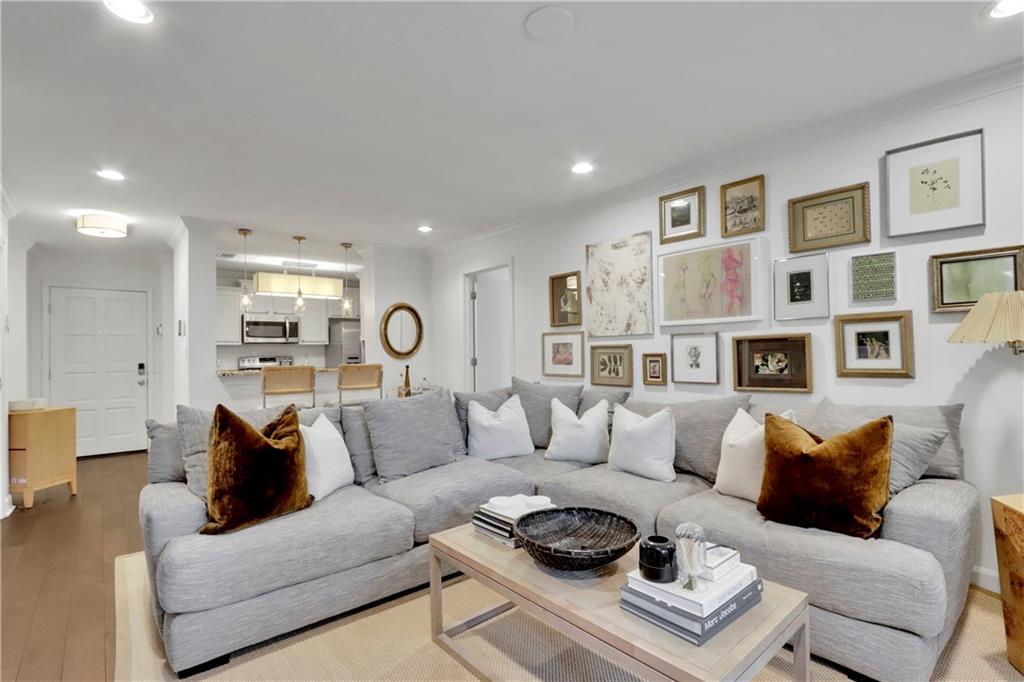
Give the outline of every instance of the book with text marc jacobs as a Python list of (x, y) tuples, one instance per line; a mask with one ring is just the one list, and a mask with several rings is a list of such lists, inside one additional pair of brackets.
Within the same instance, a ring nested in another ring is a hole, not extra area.
[(705, 589), (698, 591), (686, 589), (677, 581), (669, 583), (657, 583), (644, 579), (638, 569), (628, 573), (627, 582), (631, 588), (673, 605), (700, 618), (708, 617), (758, 578), (756, 568), (748, 564), (740, 563), (737, 567), (721, 580), (706, 585)]
[(726, 620), (745, 612), (760, 602), (763, 585), (762, 581), (757, 580), (746, 588), (739, 594), (706, 618), (700, 619), (678, 608), (631, 588), (627, 585), (621, 588), (622, 599), (639, 609), (647, 611), (679, 627), (687, 630), (698, 636), (707, 635), (721, 627)]
[(721, 631), (738, 619), (760, 601), (760, 592), (755, 592), (756, 601), (748, 602), (745, 608), (736, 608), (718, 623), (715, 627), (701, 635), (681, 627), (657, 614), (646, 609), (637, 607), (630, 602), (620, 601), (620, 607), (628, 612), (641, 618), (656, 626), (697, 646), (701, 646)]

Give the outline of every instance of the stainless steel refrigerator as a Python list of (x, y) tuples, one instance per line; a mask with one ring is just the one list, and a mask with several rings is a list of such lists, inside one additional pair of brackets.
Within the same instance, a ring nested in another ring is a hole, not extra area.
[(361, 364), (364, 358), (360, 321), (347, 319), (331, 318), (329, 322), (329, 343), (325, 350), (325, 365), (330, 368), (342, 364)]

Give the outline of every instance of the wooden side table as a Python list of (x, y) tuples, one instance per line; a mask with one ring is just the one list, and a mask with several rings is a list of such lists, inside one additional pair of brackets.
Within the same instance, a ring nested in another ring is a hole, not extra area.
[(1024, 674), (1024, 592), (1021, 588), (1024, 584), (1024, 493), (991, 498), (991, 503), (998, 562), (1008, 660), (1016, 668)]
[(21, 493), (24, 508), (33, 507), (35, 491), (63, 484), (68, 484), (72, 495), (77, 494), (76, 439), (76, 410), (72, 407), (56, 407), (22, 412), (9, 413), (10, 493)]

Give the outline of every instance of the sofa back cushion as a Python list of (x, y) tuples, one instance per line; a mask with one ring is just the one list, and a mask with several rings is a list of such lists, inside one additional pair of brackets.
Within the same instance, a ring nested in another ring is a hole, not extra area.
[(583, 385), (547, 385), (532, 383), (513, 377), (512, 382), (512, 393), (519, 395), (521, 402), (526, 413), (534, 445), (538, 448), (547, 448), (551, 435), (551, 401), (554, 397), (575, 413), (579, 406)]
[(468, 406), (470, 402), (474, 401), (491, 411), (495, 411), (508, 400), (512, 393), (511, 386), (490, 391), (470, 392), (453, 392), (457, 418), (463, 435), (463, 439), (468, 441)]
[(534, 450), (525, 413), (518, 396), (513, 395), (494, 411), (472, 400), (468, 409), (469, 430), (468, 455), (484, 459), (498, 459), (532, 454)]
[(356, 484), (362, 485), (373, 479), (377, 475), (373, 457), (373, 451), (364, 411), (362, 406), (346, 406), (341, 409), (341, 419), (344, 437), (352, 462)]
[(182, 440), (176, 423), (162, 423), (148, 418), (145, 422), (149, 439), (148, 464), (148, 483), (177, 482), (182, 482), (186, 481), (183, 456)]
[(644, 416), (649, 416), (667, 407), (675, 418), (675, 438), (676, 442), (675, 467), (679, 470), (692, 472), (711, 482), (715, 482), (721, 454), (721, 443), (724, 432), (735, 415), (737, 408), (748, 410), (750, 399), (746, 394), (720, 398), (667, 404), (641, 401), (630, 397), (625, 404), (626, 408)]
[(599, 387), (587, 387), (582, 390), (579, 405), (576, 411), (577, 415), (581, 417), (591, 408), (602, 400), (606, 400), (608, 403), (609, 423), (611, 421), (614, 410), (616, 404), (624, 404), (630, 396), (630, 391), (627, 389), (605, 388)]
[(454, 462), (457, 456), (466, 454), (466, 448), (448, 390), (439, 390), (410, 398), (368, 401), (363, 406), (373, 451), (373, 461), (381, 482), (386, 483), (424, 470)]

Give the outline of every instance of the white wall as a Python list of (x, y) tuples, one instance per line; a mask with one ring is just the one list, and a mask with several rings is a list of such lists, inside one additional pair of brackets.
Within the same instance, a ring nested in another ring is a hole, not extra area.
[[(651, 399), (686, 400), (732, 392), (730, 337), (734, 334), (775, 330), (807, 331), (813, 333), (814, 395), (755, 394), (756, 403), (788, 404), (828, 397), (843, 403), (965, 403), (963, 430), (967, 478), (981, 489), (984, 518), (975, 581), (990, 589), (998, 589), (988, 496), (1024, 490), (1024, 362), (1005, 349), (979, 345), (956, 345), (945, 342), (963, 315), (930, 313), (927, 262), (932, 254), (1024, 243), (1021, 76), (1019, 64), (1007, 77), (965, 84), (963, 90), (922, 93), (918, 102), (907, 100), (842, 121), (843, 131), (828, 125), (758, 158), (738, 159), (728, 167), (714, 167), (657, 185), (644, 195), (600, 206), (590, 211), (567, 212), (433, 255), (433, 366), (439, 382), (455, 388), (465, 388), (463, 275), (510, 258), (515, 258), (515, 371), (525, 379), (541, 379), (540, 352), (541, 333), (548, 330), (547, 290), (549, 274), (584, 269), (584, 245), (644, 230), (652, 231), (657, 245), (658, 195), (702, 183), (707, 189), (707, 238), (656, 249), (656, 253), (720, 243), (718, 193), (721, 183), (761, 173), (766, 175), (768, 237), (773, 258), (787, 257), (787, 199), (862, 181), (870, 181), (872, 236), (871, 244), (829, 250), (831, 313), (911, 309), (914, 314), (916, 380), (839, 379), (835, 376), (832, 319), (772, 322), (770, 310), (761, 322), (658, 330), (652, 336), (623, 338), (634, 346), (634, 393)], [(980, 127), (985, 129), (987, 226), (893, 239), (884, 236), (880, 208), (879, 168), (886, 149)], [(640, 359), (642, 352), (669, 352), (669, 333), (715, 330), (722, 332), (721, 383), (715, 386), (679, 385), (647, 388), (641, 384)], [(850, 256), (897, 248), (899, 300), (890, 304), (852, 306), (847, 282)], [(771, 279), (766, 275), (759, 283), (767, 302)]]
[(0, 380), (0, 459), (0, 518), (5, 518), (15, 510), (9, 489), (8, 432), (8, 400), (12, 397), (7, 387), (12, 359), (25, 365), (24, 350), (21, 356), (16, 356), (10, 352), (10, 337), (11, 333), (9, 311), (9, 303), (13, 286), (17, 286), (24, 292), (24, 277), (17, 281), (12, 280), (9, 270), (9, 222), (18, 212), (18, 204), (0, 179)]
[(9, 358), (19, 360), (10, 363), (6, 370), (5, 395), (8, 400), (13, 400), (40, 396), (36, 394), (29, 396), (28, 364), (25, 360), (28, 356), (28, 254), (34, 243), (29, 241), (9, 239), (7, 253), (8, 262), (7, 273), (9, 289), (7, 293), (7, 353)]

